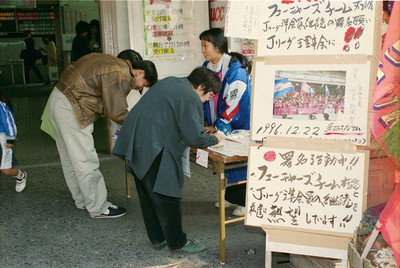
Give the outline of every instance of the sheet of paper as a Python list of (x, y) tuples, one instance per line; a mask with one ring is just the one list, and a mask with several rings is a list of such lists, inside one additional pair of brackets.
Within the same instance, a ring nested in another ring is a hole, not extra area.
[(213, 146), (208, 147), (208, 149), (222, 154), (228, 156), (248, 156), (249, 146), (249, 131), (242, 131), (242, 133), (237, 133), (233, 132), (231, 135), (227, 136), (222, 132), (218, 131), (218, 135), (222, 137), (223, 137), (223, 141)]
[(188, 147), (186, 147), (181, 157), (182, 161), (183, 172), (185, 176), (191, 177), (190, 168), (190, 157), (189, 159), (190, 152), (190, 148)]
[(208, 166), (208, 152), (200, 149), (197, 150), (196, 163), (207, 168)]

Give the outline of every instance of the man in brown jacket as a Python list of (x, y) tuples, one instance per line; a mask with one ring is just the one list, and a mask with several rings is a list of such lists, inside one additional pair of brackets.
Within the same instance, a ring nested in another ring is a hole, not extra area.
[(149, 61), (139, 61), (123, 59), (102, 53), (91, 53), (68, 65), (61, 75), (51, 95), (49, 102), (49, 113), (51, 122), (54, 128), (56, 142), (66, 182), (78, 209), (87, 209), (92, 218), (113, 218), (120, 217), (126, 214), (126, 209), (114, 205), (107, 201), (107, 191), (103, 176), (99, 170), (99, 161), (94, 146), (93, 135), (93, 123), (101, 116), (106, 116), (118, 124), (122, 124), (129, 111), (126, 97), (132, 89), (141, 91), (145, 87), (149, 87), (157, 82), (157, 72), (154, 64)]

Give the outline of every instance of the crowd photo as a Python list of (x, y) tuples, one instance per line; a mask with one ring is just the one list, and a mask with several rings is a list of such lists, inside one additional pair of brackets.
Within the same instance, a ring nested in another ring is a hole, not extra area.
[(343, 118), (345, 103), (345, 72), (339, 71), (300, 71), (277, 71), (275, 75), (275, 79), (273, 105), (273, 114), (274, 118), (302, 120), (314, 120), (337, 121)]

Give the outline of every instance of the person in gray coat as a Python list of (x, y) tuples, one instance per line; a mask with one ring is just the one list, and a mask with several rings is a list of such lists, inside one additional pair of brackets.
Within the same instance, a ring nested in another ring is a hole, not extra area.
[(204, 251), (206, 247), (187, 239), (186, 235), (182, 229), (181, 189), (184, 181), (181, 156), (186, 146), (197, 148), (202, 148), (214, 145), (222, 140), (215, 134), (206, 134), (203, 119), (203, 103), (220, 90), (221, 86), (221, 81), (214, 72), (204, 67), (200, 67), (193, 70), (189, 76), (181, 78), (173, 77), (168, 77), (156, 83), (139, 101), (130, 111), (123, 124), (112, 153), (122, 159), (128, 159), (128, 164), (125, 170), (134, 176), (146, 228), (151, 243), (159, 250), (168, 245), (172, 252), (195, 253)]

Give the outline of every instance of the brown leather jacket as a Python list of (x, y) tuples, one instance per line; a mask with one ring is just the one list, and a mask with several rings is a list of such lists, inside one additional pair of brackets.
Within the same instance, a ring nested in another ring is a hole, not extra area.
[(101, 53), (90, 53), (77, 61), (70, 63), (61, 75), (60, 79), (55, 86), (69, 99), (74, 110), (78, 123), (82, 129), (94, 122), (101, 116), (106, 116), (118, 124), (122, 124), (128, 113), (128, 106), (126, 98), (133, 87), (135, 80), (131, 74), (131, 65), (129, 61), (123, 60), (113, 56)]

